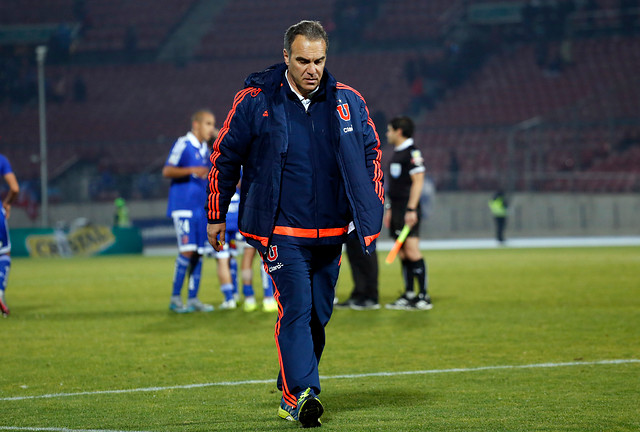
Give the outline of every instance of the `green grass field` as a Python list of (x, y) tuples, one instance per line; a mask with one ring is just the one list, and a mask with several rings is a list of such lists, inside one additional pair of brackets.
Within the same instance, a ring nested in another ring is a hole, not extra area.
[[(426, 312), (336, 310), (327, 329), (327, 344), (321, 366), (324, 431), (640, 431), (640, 247), (621, 248), (537, 249), (426, 252), (434, 310)], [(280, 396), (275, 386), (277, 357), (273, 334), (275, 314), (216, 311), (210, 314), (173, 315), (167, 310), (174, 258), (130, 256), (77, 259), (14, 259), (7, 296), (13, 315), (0, 321), (0, 430), (219, 431), (276, 431), (297, 429), (297, 425), (276, 417)], [(402, 292), (398, 262), (386, 267), (381, 252), (381, 303), (392, 301)], [(213, 260), (206, 261), (200, 298), (218, 305), (221, 301)], [(337, 288), (340, 299), (348, 296), (352, 286), (346, 258)], [(606, 360), (631, 360), (623, 363), (600, 363)]]

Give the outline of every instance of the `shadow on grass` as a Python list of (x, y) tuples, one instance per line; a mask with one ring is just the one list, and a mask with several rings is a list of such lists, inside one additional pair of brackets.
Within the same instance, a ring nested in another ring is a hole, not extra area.
[(429, 394), (423, 391), (415, 390), (404, 388), (396, 389), (373, 389), (357, 391), (358, 390), (344, 390), (336, 389), (326, 394), (326, 401), (325, 405), (330, 413), (342, 413), (366, 409), (390, 407), (410, 407), (419, 406), (424, 407), (430, 404), (433, 399)]

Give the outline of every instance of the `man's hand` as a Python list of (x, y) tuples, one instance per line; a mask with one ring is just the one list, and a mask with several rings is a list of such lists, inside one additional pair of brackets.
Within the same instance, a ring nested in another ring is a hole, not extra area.
[(221, 251), (225, 243), (226, 223), (213, 224), (209, 223), (207, 226), (207, 233), (209, 242), (217, 252)]
[(388, 228), (390, 227), (391, 217), (391, 209), (386, 209), (383, 219), (383, 223), (386, 228)]
[(406, 211), (404, 217), (405, 224), (411, 227), (415, 226), (418, 221), (417, 211), (413, 210), (415, 211)]
[(2, 205), (5, 211), (5, 219), (7, 219), (7, 221), (10, 217), (11, 209), (11, 205), (7, 203), (3, 203)]
[(208, 168), (204, 167), (193, 167), (192, 174), (193, 175), (200, 178), (205, 179), (207, 178), (210, 170)]

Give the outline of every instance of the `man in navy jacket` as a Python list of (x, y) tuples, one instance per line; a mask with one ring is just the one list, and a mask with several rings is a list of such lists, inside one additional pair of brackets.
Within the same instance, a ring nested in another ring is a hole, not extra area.
[(231, 109), (214, 145), (207, 203), (209, 240), (217, 251), (225, 242), (225, 215), (243, 167), (239, 216), (239, 229), (249, 243), (259, 251), (274, 283), (274, 294), (279, 310), (275, 331), (280, 367), (277, 385), (283, 393), (278, 414), (283, 419), (300, 421), (303, 427), (319, 426), (323, 408), (317, 396), (320, 392), (318, 366), (325, 342), (324, 328), (331, 317), (341, 257), (341, 248), (348, 235), (357, 236), (364, 251), (373, 252), (382, 223), (384, 196), (379, 138), (363, 98), (357, 91), (337, 81), (324, 69), (329, 38), (318, 21), (302, 21), (289, 28), (285, 34), (283, 55), (285, 62), (249, 76), (242, 91), (237, 93)]

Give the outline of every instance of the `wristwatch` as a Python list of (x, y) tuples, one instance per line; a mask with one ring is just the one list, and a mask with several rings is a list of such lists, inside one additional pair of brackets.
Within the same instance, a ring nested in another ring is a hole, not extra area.
[(413, 212), (418, 210), (415, 208), (411, 208), (407, 207), (406, 210), (406, 212)]

